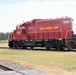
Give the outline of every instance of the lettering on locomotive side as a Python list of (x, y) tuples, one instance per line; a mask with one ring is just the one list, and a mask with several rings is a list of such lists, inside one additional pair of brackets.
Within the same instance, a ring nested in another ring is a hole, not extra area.
[(40, 27), (39, 30), (52, 30), (55, 29), (53, 30), (59, 29), (59, 26), (51, 26), (47, 27)]
[(45, 27), (40, 27), (39, 30), (45, 30)]
[(53, 29), (59, 29), (59, 26), (54, 26)]
[(46, 27), (46, 30), (52, 30), (54, 28), (52, 27)]

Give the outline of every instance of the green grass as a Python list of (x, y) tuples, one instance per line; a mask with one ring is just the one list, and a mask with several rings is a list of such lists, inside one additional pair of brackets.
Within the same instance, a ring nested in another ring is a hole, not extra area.
[(8, 42), (6, 41), (0, 41), (0, 47), (8, 47)]
[(64, 69), (70, 71), (76, 70), (76, 53), (72, 52), (57, 52), (43, 51), (33, 51), (21, 50), (23, 51), (19, 50), (0, 50), (0, 57), (4, 57), (15, 60), (20, 61), (21, 61), (33, 64), (34, 65), (44, 66), (47, 67), (52, 68), (56, 67), (62, 69)]

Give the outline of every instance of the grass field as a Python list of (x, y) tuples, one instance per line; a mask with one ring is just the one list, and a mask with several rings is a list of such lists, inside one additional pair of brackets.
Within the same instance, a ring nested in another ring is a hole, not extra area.
[(0, 41), (0, 47), (8, 47), (8, 41)]
[(53, 52), (39, 51), (28, 51), (14, 50), (0, 50), (0, 57), (7, 57), (7, 58), (15, 60), (22, 61), (34, 64), (35, 65), (39, 65), (48, 67), (52, 68), (50, 67), (56, 67), (70, 71), (71, 70), (75, 70), (76, 68), (76, 53), (71, 53), (67, 52), (69, 53), (63, 52)]
[(76, 53), (74, 52), (58, 52), (44, 51), (39, 51), (25, 50), (17, 50), (13, 49), (12, 51), (12, 49), (8, 49), (6, 50), (0, 49), (0, 58), (4, 58), (17, 61), (20, 62), (26, 63), (26, 65), (28, 65), (30, 67), (34, 67), (38, 69), (39, 71), (39, 69), (43, 71), (43, 69), (47, 69), (49, 71), (52, 69), (57, 69), (55, 70), (61, 69), (67, 71), (75, 71), (76, 69)]

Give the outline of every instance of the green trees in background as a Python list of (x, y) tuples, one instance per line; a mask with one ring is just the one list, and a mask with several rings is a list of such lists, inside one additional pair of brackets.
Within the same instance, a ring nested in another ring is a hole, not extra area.
[(8, 40), (8, 34), (11, 34), (9, 33), (2, 33), (4, 32), (0, 33), (0, 40)]

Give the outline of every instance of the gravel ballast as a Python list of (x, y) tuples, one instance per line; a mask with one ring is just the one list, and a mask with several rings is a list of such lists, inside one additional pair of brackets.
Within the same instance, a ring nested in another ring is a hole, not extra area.
[[(29, 75), (47, 75), (43, 73), (35, 70), (30, 69), (20, 65), (15, 63), (5, 62), (0, 62), (2, 64), (9, 67), (19, 70), (28, 74)], [(11, 71), (1, 71), (0, 69), (0, 75), (23, 75), (18, 73), (17, 72)]]

